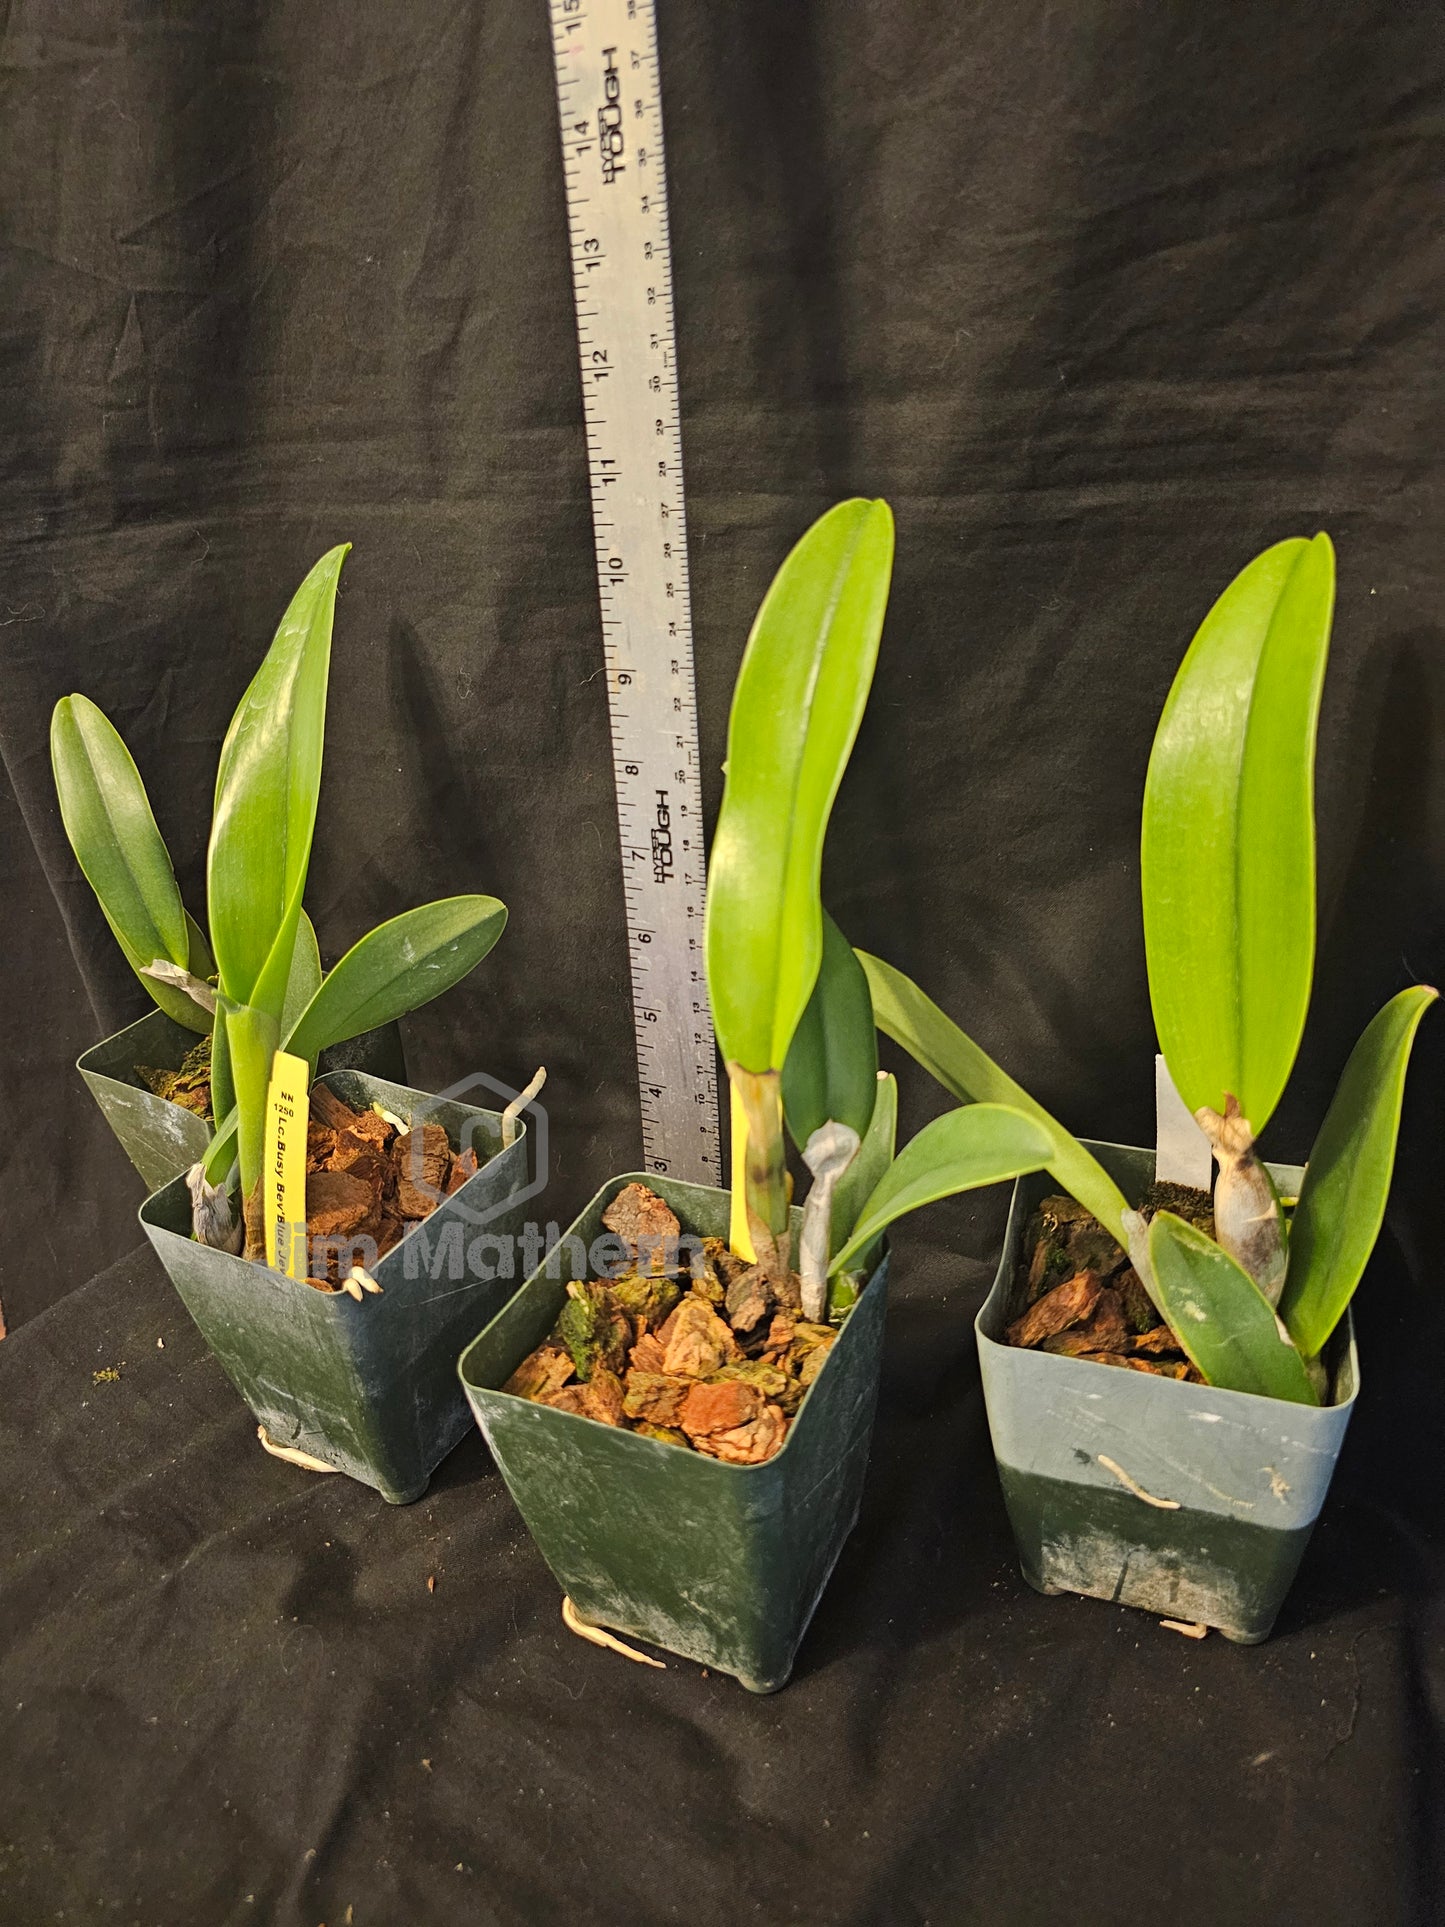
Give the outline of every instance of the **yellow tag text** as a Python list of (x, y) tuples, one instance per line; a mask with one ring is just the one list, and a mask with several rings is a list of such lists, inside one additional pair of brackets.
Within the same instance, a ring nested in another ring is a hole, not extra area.
[(306, 1150), (309, 1113), (309, 1067), (307, 1061), (278, 1049), (274, 1056), (267, 1100), (263, 1167), (266, 1257), (268, 1265), (297, 1280), (307, 1277), (306, 1222)]

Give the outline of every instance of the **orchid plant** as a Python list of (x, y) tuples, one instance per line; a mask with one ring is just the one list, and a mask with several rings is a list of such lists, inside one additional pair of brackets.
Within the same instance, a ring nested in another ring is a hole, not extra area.
[(1399, 991), (1372, 1019), (1353, 1050), (1315, 1141), (1290, 1218), (1255, 1147), (1281, 1097), (1298, 1055), (1311, 997), (1316, 935), (1314, 773), (1318, 717), (1331, 633), (1335, 584), (1334, 549), (1323, 534), (1279, 542), (1250, 562), (1209, 611), (1177, 673), (1156, 734), (1145, 787), (1141, 844), (1143, 922), (1151, 1000), (1159, 1044), (1175, 1086), (1214, 1146), (1214, 1237), (1167, 1209), (1143, 1221), (1091, 1153), (1025, 1093), (906, 976), (876, 957), (861, 955), (879, 1025), (955, 1095), (1004, 1102), (1032, 1116), (1052, 1139), (1047, 1169), (1124, 1244), (1157, 1308), (1206, 1382), (1311, 1405), (1329, 1396), (1323, 1354), (1365, 1269), (1382, 1224), (1394, 1163), (1406, 1070), (1416, 1029), (1437, 991), (1421, 984)]
[(875, 1024), (867, 977), (820, 900), (825, 831), (871, 688), (890, 584), (894, 543), (893, 516), (882, 501), (849, 500), (835, 506), (809, 529), (785, 560), (758, 611), (739, 670), (730, 714), (725, 788), (708, 870), (706, 969), (714, 1021), (732, 1092), (732, 1247), (777, 1284), (794, 1270), (785, 1132), (791, 1135), (812, 1177), (796, 1254), (804, 1316), (815, 1319), (846, 1308), (876, 1261), (885, 1227), (910, 1210), (942, 1197), (1041, 1168), (1052, 1153), (1052, 1136), (1023, 1110), (1004, 1103), (969, 1103), (931, 1122), (895, 1156), (897, 1093), (893, 1077), (878, 1072)]
[(119, 733), (95, 704), (77, 693), (57, 703), (51, 725), (52, 761), (62, 816), (75, 855), (128, 962), (158, 1006), (189, 1030), (211, 1033), (212, 1111), (218, 1125), (205, 1158), (190, 1176), (197, 1234), (210, 1243), (239, 1247), (242, 1221), (228, 1201), (234, 1180), (245, 1203), (246, 1255), (260, 1256), (259, 1189), (267, 1092), (278, 1047), (314, 1065), (319, 1051), (416, 1009), (455, 984), (486, 956), (506, 925), (506, 906), (487, 894), (450, 897), (407, 911), (372, 930), (323, 973), (315, 932), (302, 905), (318, 804), (333, 623), (339, 575), (349, 544), (324, 555), (303, 580), (231, 722), (220, 753), (207, 862), (209, 939), (186, 910), (141, 777)]

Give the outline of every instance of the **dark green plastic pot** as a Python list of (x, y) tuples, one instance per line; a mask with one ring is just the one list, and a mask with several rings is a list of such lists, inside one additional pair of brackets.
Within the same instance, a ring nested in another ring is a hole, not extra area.
[[(1007, 1346), (1004, 1328), (1020, 1311), (1015, 1284), (1025, 1229), (1035, 1205), (1057, 1185), (1042, 1172), (1017, 1181), (996, 1282), (976, 1321), (984, 1393), (999, 1472), (1025, 1579), (1042, 1593), (1072, 1591), (1219, 1629), (1230, 1640), (1252, 1644), (1267, 1638), (1297, 1570), (1333, 1474), (1358, 1389), (1358, 1360), (1348, 1319), (1329, 1350), (1334, 1402), (1318, 1409)], [(1153, 1178), (1153, 1152), (1095, 1142), (1089, 1146), (1130, 1199), (1138, 1200)], [(1298, 1193), (1300, 1168), (1272, 1165), (1270, 1169), (1284, 1195)]]
[[(178, 1069), (186, 1053), (200, 1041), (200, 1034), (184, 1028), (159, 1008), (83, 1053), (76, 1065), (123, 1149), (150, 1189), (158, 1189), (203, 1157), (211, 1131), (198, 1115), (149, 1091), (136, 1074), (137, 1063), (165, 1070)], [(320, 1072), (351, 1068), (403, 1084), (407, 1073), (399, 1029), (394, 1022), (327, 1049), (317, 1059)]]
[(378, 1102), (402, 1118), (443, 1124), (455, 1150), (474, 1143), (481, 1169), (375, 1265), (381, 1295), (327, 1293), (239, 1257), (198, 1244), (190, 1237), (190, 1203), (183, 1175), (174, 1179), (141, 1206), (140, 1222), (207, 1343), (274, 1443), (305, 1452), (374, 1488), (390, 1503), (406, 1503), (422, 1495), (435, 1468), (460, 1440), (471, 1423), (454, 1371), (458, 1349), (516, 1288), (512, 1276), (485, 1278), (478, 1267), (495, 1266), (496, 1248), (490, 1241), (474, 1260), (469, 1246), (483, 1232), (510, 1238), (525, 1204), (526, 1134), (502, 1150), (498, 1114), (440, 1100), (375, 1077), (342, 1070), (321, 1081), (356, 1108)]
[(583, 1621), (634, 1636), (737, 1678), (752, 1692), (771, 1693), (787, 1683), (799, 1645), (859, 1509), (878, 1390), (888, 1257), (876, 1267), (775, 1456), (759, 1466), (740, 1467), (504, 1393), (498, 1389), (552, 1328), (571, 1278), (586, 1277), (586, 1249), (603, 1230), (601, 1213), (625, 1185), (641, 1181), (663, 1196), (690, 1234), (727, 1237), (730, 1201), (727, 1192), (631, 1173), (606, 1183), (535, 1273), (464, 1353), (458, 1365), (468, 1398), (507, 1486), (551, 1571)]

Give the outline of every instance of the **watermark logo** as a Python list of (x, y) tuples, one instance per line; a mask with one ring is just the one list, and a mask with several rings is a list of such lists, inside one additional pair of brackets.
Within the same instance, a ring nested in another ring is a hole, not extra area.
[[(411, 1117), (412, 1139), (407, 1175), (435, 1205), (446, 1201), (444, 1193), (426, 1183), (420, 1168), (424, 1163), (424, 1124), (440, 1124), (452, 1142), (454, 1130), (464, 1139), (456, 1148), (475, 1154), (479, 1172), (515, 1141), (524, 1144), (522, 1159), (531, 1164), (532, 1177), (517, 1189), (486, 1203), (471, 1183), (449, 1197), (450, 1207), (462, 1221), (480, 1228), (496, 1222), (503, 1214), (514, 1215), (519, 1206), (544, 1192), (549, 1180), (549, 1129), (547, 1111), (539, 1099), (483, 1072), (475, 1072), (415, 1107)], [(478, 1107), (478, 1096), (500, 1099), (500, 1129), (485, 1118), (476, 1118), (448, 1127), (447, 1106)]]
[[(396, 1257), (404, 1280), (428, 1280), (463, 1289), (471, 1282), (525, 1281), (545, 1262), (546, 1276), (561, 1279), (615, 1276), (635, 1269), (657, 1275), (697, 1270), (705, 1261), (702, 1240), (686, 1234), (671, 1240), (643, 1239), (633, 1243), (609, 1229), (588, 1242), (551, 1222), (525, 1216), (525, 1206), (545, 1190), (551, 1172), (548, 1114), (531, 1087), (521, 1092), (479, 1071), (414, 1105), (397, 1181), (398, 1203), (425, 1211), (385, 1257)], [(315, 1279), (371, 1278), (382, 1258), (374, 1234), (315, 1234), (308, 1239), (308, 1273)], [(474, 1156), (477, 1171), (456, 1189), (446, 1190), (453, 1152)], [(434, 1131), (429, 1149), (425, 1126), (438, 1126), (446, 1133), (448, 1150), (443, 1159)], [(509, 1166), (498, 1171), (497, 1160), (506, 1157)]]

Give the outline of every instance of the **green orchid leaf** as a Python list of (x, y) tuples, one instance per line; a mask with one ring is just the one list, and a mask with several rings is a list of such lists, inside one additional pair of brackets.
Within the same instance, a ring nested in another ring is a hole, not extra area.
[(863, 1139), (873, 1112), (877, 1085), (877, 1042), (872, 1006), (866, 978), (846, 938), (824, 910), (822, 955), (817, 980), (792, 1040), (783, 1069), (783, 1099), (787, 1126), (800, 1150), (828, 1120), (846, 1124)]
[(1288, 1271), (1280, 1311), (1302, 1355), (1316, 1358), (1338, 1324), (1364, 1271), (1382, 1225), (1392, 1176), (1406, 1073), (1418, 1022), (1439, 993), (1429, 986), (1415, 986), (1397, 994), (1375, 1015), (1352, 1051), (1310, 1156), (1291, 1228)]
[(1126, 1241), (1122, 1215), (1127, 1207), (1122, 1193), (1096, 1159), (948, 1018), (906, 975), (880, 959), (859, 950), (858, 956), (868, 978), (878, 1028), (900, 1045), (951, 1094), (964, 1100), (1006, 1105), (1033, 1117), (1050, 1135), (1053, 1149), (1044, 1164), (1059, 1185), (1100, 1220), (1123, 1245)]
[(197, 922), (187, 910), (185, 919), (188, 941), (188, 955), (185, 968), (193, 975), (203, 980), (210, 980), (216, 976), (216, 967), (205, 934)]
[[(148, 967), (156, 961), (169, 961), (160, 957), (142, 958), (134, 951), (114, 922), (107, 916), (106, 920), (124, 956), (158, 1007), (175, 1021), (191, 1031), (202, 1034), (211, 1028), (212, 1018), (183, 988), (157, 980), (147, 974)], [(186, 926), (192, 939), (189, 962), (183, 968), (203, 981), (214, 973), (214, 966), (202, 934), (187, 913)]]
[(210, 1075), (211, 1116), (213, 1120), (222, 1120), (234, 1109), (235, 1095), (225, 1023), (225, 1012), (218, 1007), (212, 1032)]
[(237, 1110), (237, 1154), (240, 1166), (243, 1199), (250, 1197), (261, 1175), (264, 1138), (266, 1101), (275, 1052), (281, 1043), (279, 1020), (271, 1011), (253, 1006), (233, 1004), (225, 1011), (226, 1035)]
[(781, 566), (755, 619), (737, 679), (729, 723), (726, 784), (709, 866), (706, 923), (707, 976), (717, 1037), (725, 1061), (757, 1076), (780, 1071), (818, 973), (823, 944), (819, 876), (827, 821), (861, 720), (874, 670), (891, 575), (894, 536), (891, 513), (884, 502), (852, 500), (837, 505), (810, 528)]
[(1255, 1281), (1209, 1236), (1168, 1211), (1158, 1211), (1148, 1225), (1148, 1251), (1157, 1305), (1191, 1360), (1210, 1385), (1310, 1405), (1320, 1403), (1303, 1360)]
[(350, 949), (325, 978), (287, 1038), (286, 1049), (313, 1061), (321, 1049), (415, 1010), (455, 984), (486, 956), (503, 932), (508, 912), (499, 900), (482, 894), (443, 899), (407, 912), (377, 927)]
[(1334, 553), (1327, 536), (1278, 543), (1251, 562), (1216, 602), (1190, 645), (1163, 710), (1150, 761), (1143, 804), (1141, 878), (1149, 984), (1160, 1047), (1188, 1109), (1224, 1109), (1226, 1094), (1235, 1095), (1257, 1136), (1269, 1121), (1294, 1065), (1309, 1005), (1315, 945), (1314, 763), (1318, 716), (1334, 605)]
[(208, 861), (210, 929), (222, 990), (236, 1002), (270, 1012), (279, 1024), (292, 958), (314, 828), (320, 783), (333, 615), (339, 572), (349, 544), (330, 550), (308, 574), (290, 603), (266, 656), (235, 713), (221, 750)]
[[(867, 1202), (895, 1157), (898, 1098), (897, 1081), (890, 1073), (879, 1072), (875, 1081), (875, 1096), (870, 1123), (856, 1155), (837, 1182), (833, 1199), (830, 1254), (835, 1254), (849, 1239)], [(876, 1257), (871, 1248), (859, 1254), (856, 1268), (867, 1271)]]
[[(159, 1007), (182, 1026), (202, 1035), (212, 1028), (212, 1017), (184, 988), (171, 984), (165, 984), (148, 975), (148, 965), (164, 959), (153, 958), (144, 962), (133, 954), (113, 923), (109, 926), (123, 953)], [(203, 932), (187, 911), (185, 921), (189, 942), (189, 959), (184, 967), (189, 974), (205, 983), (214, 978), (215, 966)]]
[(238, 1127), (238, 1115), (234, 1105), (224, 1115), (220, 1125), (207, 1147), (203, 1160), (203, 1169), (208, 1182), (216, 1186), (226, 1181), (237, 1159)]
[[(163, 958), (203, 976), (210, 975), (210, 958), (202, 937), (198, 956), (169, 857), (138, 770), (122, 738), (101, 710), (82, 694), (61, 698), (53, 711), (50, 736), (52, 766), (64, 827), (81, 869), (128, 961), (138, 975), (146, 965)], [(205, 1030), (209, 1022), (183, 994), (142, 977), (141, 981), (157, 1005), (192, 1030)]]
[(319, 990), (324, 975), (315, 931), (310, 919), (303, 909), (299, 920), (281, 1015), (281, 1031), (283, 1038), (289, 1036), (301, 1014)]
[(903, 1149), (866, 1202), (851, 1236), (829, 1263), (830, 1274), (849, 1268), (891, 1222), (924, 1205), (956, 1193), (1007, 1180), (1044, 1167), (1053, 1153), (1053, 1134), (1020, 1110), (992, 1103), (973, 1103), (947, 1113), (925, 1126)]

